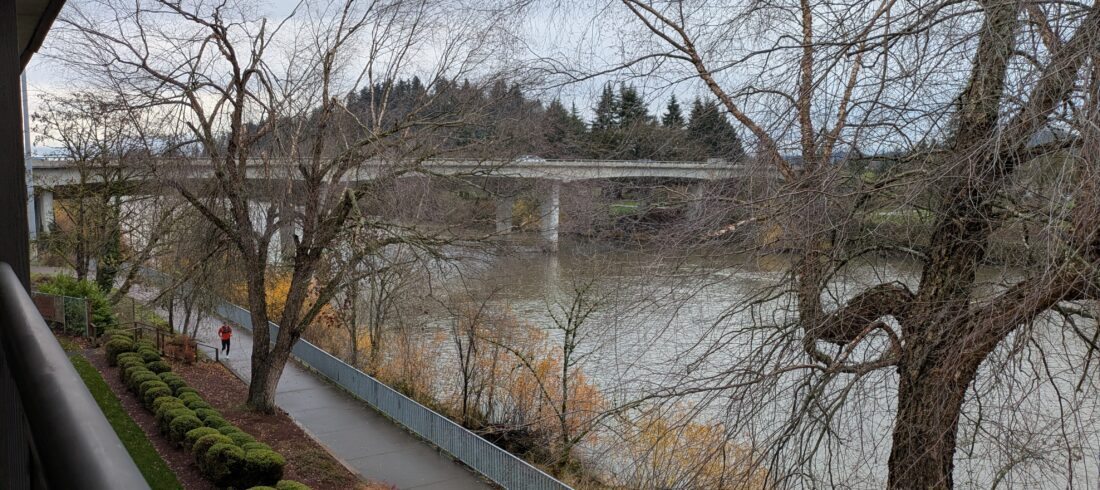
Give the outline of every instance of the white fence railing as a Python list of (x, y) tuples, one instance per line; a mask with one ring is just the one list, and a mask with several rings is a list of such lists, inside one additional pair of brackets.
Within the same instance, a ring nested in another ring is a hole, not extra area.
[[(569, 486), (456, 423), (304, 340), (298, 339), (291, 353), (304, 364), (421, 437), (442, 449), (480, 474), (507, 489), (526, 490), (573, 490)], [(215, 310), (221, 317), (253, 332), (250, 311), (223, 300)], [(172, 284), (172, 279), (161, 272), (143, 267), (140, 274), (154, 282)], [(271, 339), (276, 338), (279, 327), (269, 321)]]

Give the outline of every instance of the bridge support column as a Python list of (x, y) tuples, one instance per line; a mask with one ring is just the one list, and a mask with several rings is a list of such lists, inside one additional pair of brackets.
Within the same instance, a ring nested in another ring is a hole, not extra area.
[(688, 221), (695, 221), (702, 218), (705, 210), (704, 200), (705, 192), (704, 182), (695, 182), (690, 185), (688, 192), (687, 212), (686, 214)]
[(497, 200), (496, 205), (496, 233), (509, 233), (512, 229), (513, 212), (515, 204), (515, 197), (502, 197)]
[(559, 243), (560, 196), (561, 181), (555, 180), (551, 180), (546, 196), (542, 200), (540, 207), (540, 221), (541, 235), (544, 249), (549, 252), (557, 252)]
[(35, 193), (37, 224), (39, 232), (48, 233), (55, 222), (53, 196), (53, 192), (46, 190)]

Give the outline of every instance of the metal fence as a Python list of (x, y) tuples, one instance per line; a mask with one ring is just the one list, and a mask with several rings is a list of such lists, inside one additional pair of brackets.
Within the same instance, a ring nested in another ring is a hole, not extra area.
[[(507, 489), (544, 490), (570, 489), (570, 487), (449, 419), (421, 404), (304, 340), (298, 340), (293, 349), (293, 355), (305, 364), (399, 423), (442, 449), (486, 477)], [(222, 303), (217, 310), (220, 316), (251, 331), (252, 323), (249, 311), (229, 303)], [(269, 322), (271, 338), (275, 339), (279, 326)]]
[(38, 292), (32, 292), (32, 300), (40, 313), (50, 327), (54, 329), (59, 329), (71, 334), (79, 334), (88, 337), (94, 337), (95, 333), (92, 326), (89, 301), (84, 298), (71, 297)]

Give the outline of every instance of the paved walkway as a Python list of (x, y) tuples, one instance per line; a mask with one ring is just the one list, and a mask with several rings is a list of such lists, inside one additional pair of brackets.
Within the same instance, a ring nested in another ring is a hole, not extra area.
[[(292, 362), (287, 364), (277, 389), (276, 403), (308, 433), (326, 447), (338, 458), (364, 478), (391, 484), (403, 489), (486, 489), (491, 487), (470, 471), (384, 417), (366, 404)], [(247, 330), (235, 327), (230, 358), (222, 357), (222, 362), (246, 383), (249, 379), (252, 336)], [(198, 341), (220, 346), (215, 333), (221, 323), (218, 319), (210, 318), (199, 325)], [(135, 286), (130, 295), (140, 299), (153, 297), (153, 291)]]

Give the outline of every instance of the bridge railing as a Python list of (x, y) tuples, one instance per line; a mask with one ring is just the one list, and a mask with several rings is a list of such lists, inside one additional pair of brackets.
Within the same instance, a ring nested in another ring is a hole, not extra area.
[[(456, 423), (399, 392), (305, 340), (299, 339), (293, 347), (292, 354), (304, 364), (416, 434), (435, 445), (487, 478), (507, 489), (526, 490), (572, 490), (569, 486)], [(253, 331), (250, 311), (228, 302), (221, 302), (216, 309), (218, 315), (248, 330)], [(158, 281), (171, 281), (167, 276), (157, 271), (142, 269), (143, 275)], [(268, 328), (272, 339), (276, 338), (280, 326), (269, 322)]]

